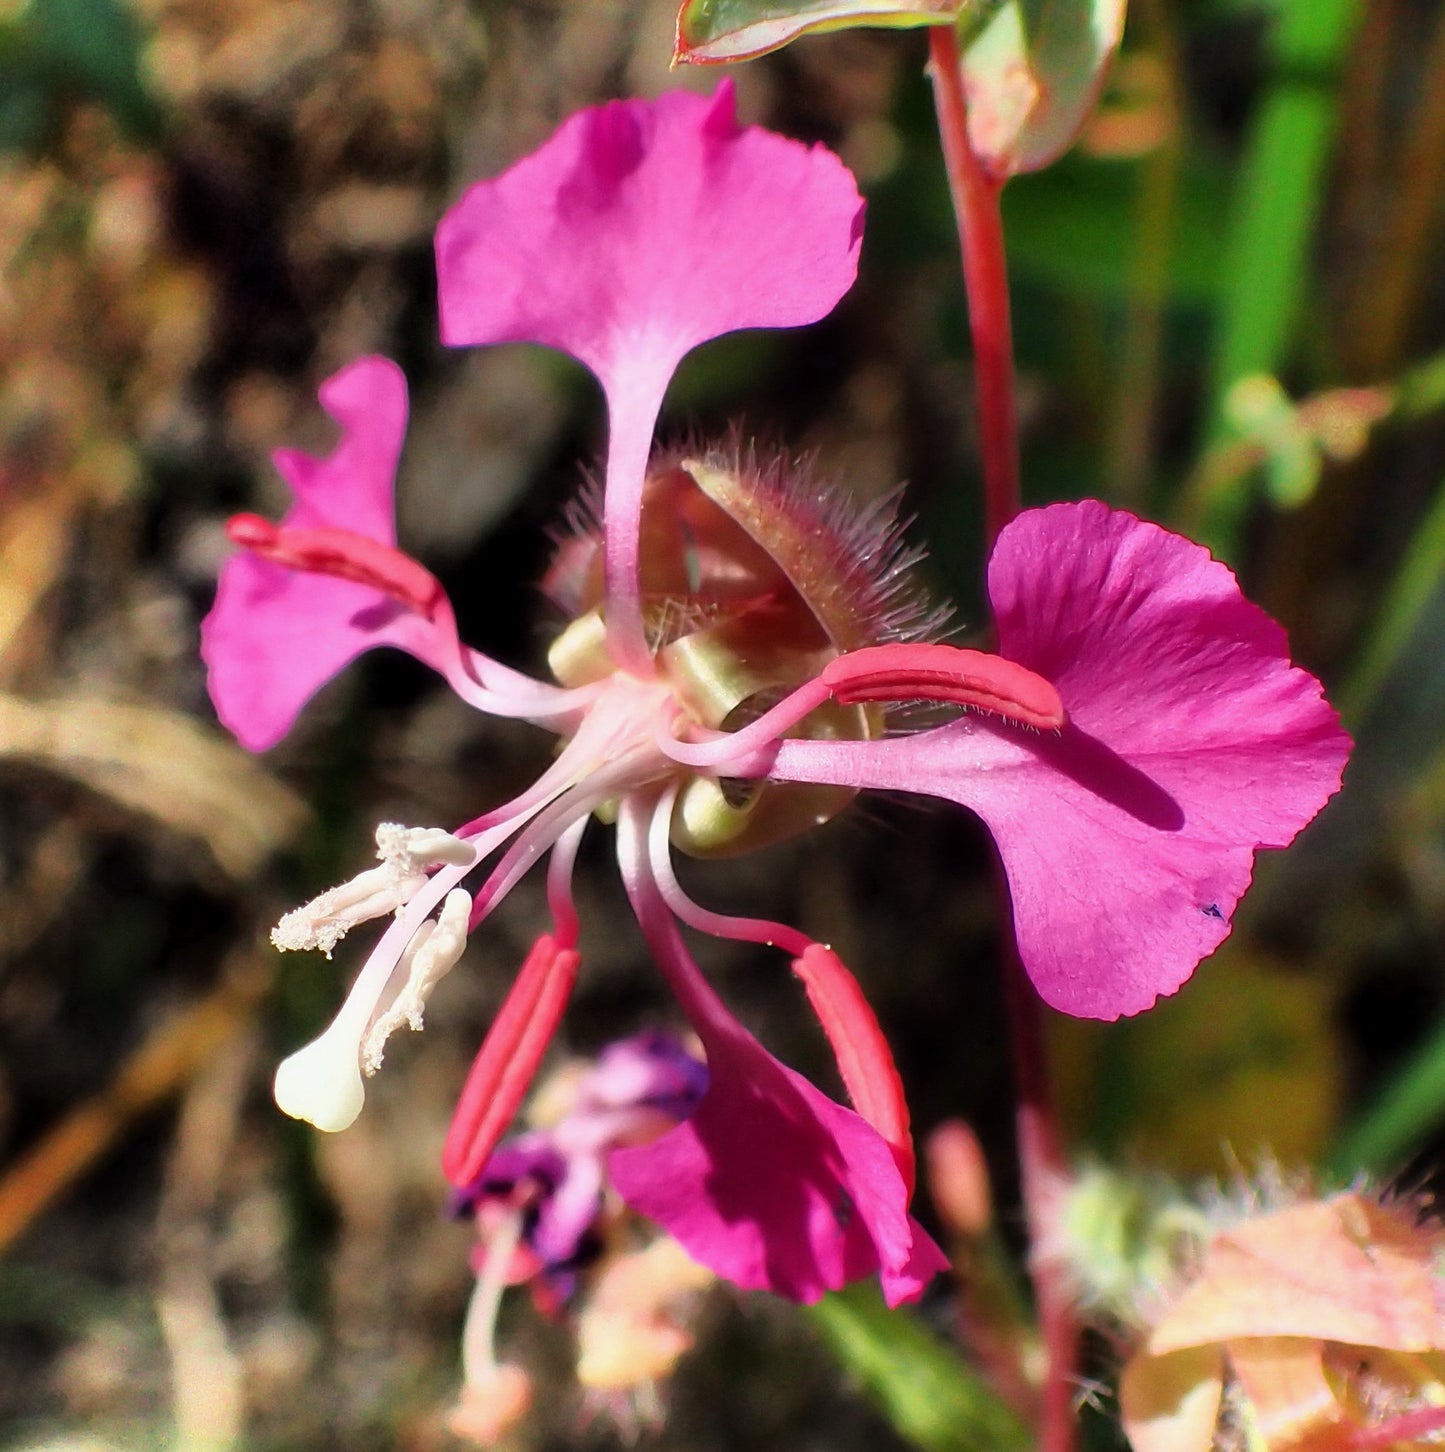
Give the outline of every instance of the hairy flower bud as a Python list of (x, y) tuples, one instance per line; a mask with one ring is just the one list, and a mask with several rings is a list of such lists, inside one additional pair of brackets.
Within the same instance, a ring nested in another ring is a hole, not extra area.
[[(641, 538), (644, 617), (657, 671), (670, 685), (683, 720), (710, 730), (732, 732), (758, 718), (846, 652), (872, 645), (918, 639), (941, 628), (947, 612), (928, 607), (910, 572), (920, 556), (905, 545), (891, 499), (861, 510), (839, 504), (840, 492), (784, 458), (763, 464), (751, 450), (731, 449), (655, 461), (645, 486)], [(679, 792), (671, 828), (673, 844), (694, 856), (735, 855), (798, 834), (831, 819), (857, 795), (847, 786), (736, 781), (698, 773)], [(547, 582), (548, 593), (574, 617), (548, 653), (550, 667), (563, 685), (578, 686), (602, 679), (616, 669), (608, 653), (603, 605), (600, 524), (579, 509), (574, 536), (563, 542)], [(882, 736), (886, 717), (879, 704), (825, 701), (802, 718), (788, 733), (795, 738), (864, 742)]]

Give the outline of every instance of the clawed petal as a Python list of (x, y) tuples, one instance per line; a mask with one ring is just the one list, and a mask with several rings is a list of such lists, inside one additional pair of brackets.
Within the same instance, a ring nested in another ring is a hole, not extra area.
[(651, 102), (619, 102), (578, 113), (541, 148), (497, 178), (474, 185), (443, 218), (436, 239), (442, 337), (451, 346), (531, 341), (566, 351), (589, 367), (604, 387), (610, 418), (605, 510), (608, 635), (618, 659), (643, 676), (651, 669), (643, 638), (638, 579), (642, 488), (653, 428), (670, 376), (684, 355), (704, 341), (742, 328), (802, 326), (826, 315), (855, 279), (863, 210), (852, 175), (833, 154), (736, 123), (733, 90), (725, 83), (711, 99), (676, 91)]
[(711, 99), (676, 91), (651, 102), (620, 102), (584, 111), (569, 119), (544, 146), (497, 178), (476, 184), (446, 215), (436, 234), (443, 341), (454, 346), (529, 340), (563, 350), (585, 363), (601, 380), (612, 402), (643, 376), (658, 399), (678, 359), (703, 341), (741, 328), (797, 326), (825, 316), (855, 279), (863, 207), (852, 176), (832, 153), (736, 123), (733, 88), (725, 83)]
[(386, 544), (395, 544), (394, 481), (406, 429), (408, 406), (406, 381), (399, 367), (387, 358), (375, 355), (359, 359), (324, 382), (317, 395), (323, 407), (344, 433), (333, 453), (321, 460), (295, 450), (280, 450), (275, 456), (276, 466), (291, 487), (297, 501), (286, 522), (302, 528), (343, 527)]
[(445, 651), (438, 627), (367, 586), (321, 576), (302, 575), (246, 555), (229, 560), (220, 577), (215, 603), (201, 627), (202, 655), (208, 669), (208, 689), (220, 720), (251, 751), (268, 750), (284, 737), (309, 699), (351, 661), (369, 650), (386, 644), (404, 650), (441, 671)]
[[(244, 552), (229, 560), (221, 572), (214, 606), (202, 624), (202, 655), (208, 669), (208, 687), (220, 719), (245, 747), (259, 752), (284, 737), (308, 699), (349, 662), (368, 649), (387, 644), (404, 649), (440, 670), (457, 643), (449, 619), (435, 624), (374, 586), (329, 576), (300, 573)], [(323, 460), (292, 451), (280, 451), (274, 460), (296, 495), (283, 523), (300, 530), (343, 530), (394, 547), (393, 479), (407, 420), (406, 384), (399, 370), (387, 359), (369, 356), (335, 375), (320, 389), (320, 401), (345, 432), (336, 449)]]
[(628, 893), (650, 947), (706, 1051), (708, 1089), (689, 1119), (650, 1145), (613, 1151), (608, 1164), (613, 1183), (631, 1208), (658, 1221), (700, 1263), (744, 1288), (770, 1289), (805, 1304), (849, 1282), (877, 1274), (890, 1304), (913, 1299), (947, 1261), (908, 1213), (910, 1190), (890, 1145), (861, 1116), (837, 1104), (770, 1055), (733, 1017), (693, 962), (654, 876), (647, 847), (650, 832), (664, 829), (673, 799), (665, 794), (652, 808), (637, 800), (624, 801), (618, 819), (618, 855)]
[(657, 1221), (698, 1261), (743, 1288), (770, 1290), (806, 1304), (854, 1280), (878, 1274), (890, 1305), (913, 1299), (947, 1262), (937, 1247), (907, 1213), (908, 1189), (888, 1144), (858, 1115), (833, 1102), (740, 1030), (724, 1039), (710, 1038), (708, 1048), (709, 1089), (692, 1117), (649, 1146), (614, 1151), (608, 1165), (614, 1183), (630, 1208)]
[(1314, 677), (1290, 664), (1282, 630), (1242, 596), (1231, 572), (1190, 541), (1093, 501), (1024, 513), (1002, 533), (991, 564), (990, 586), (1003, 654), (1056, 686), (1070, 720), (1059, 735), (1035, 734), (987, 717), (970, 717), (926, 733), (862, 743), (784, 741), (768, 774), (774, 778), (931, 793), (969, 806), (989, 824), (1007, 871), (1022, 961), (1046, 1002), (1072, 1014), (1109, 1019), (1140, 1011), (1179, 986), (1228, 933), (1230, 916), (1251, 878), (1254, 849), (1285, 846), (1337, 789), (1350, 744)]

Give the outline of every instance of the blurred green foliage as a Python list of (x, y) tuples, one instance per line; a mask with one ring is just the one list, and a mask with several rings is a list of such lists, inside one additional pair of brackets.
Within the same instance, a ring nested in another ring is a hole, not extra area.
[(80, 98), (103, 104), (133, 141), (156, 142), (162, 130), (162, 112), (146, 85), (141, 64), (143, 32), (131, 8), (119, 0), (32, 0), (0, 19), (0, 150), (36, 151), (52, 141), (66, 107)]

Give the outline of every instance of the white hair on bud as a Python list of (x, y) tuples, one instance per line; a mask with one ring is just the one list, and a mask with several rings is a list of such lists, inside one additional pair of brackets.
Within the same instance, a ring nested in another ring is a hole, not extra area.
[(433, 988), (459, 962), (466, 945), (472, 898), (464, 889), (456, 888), (449, 892), (436, 919), (424, 922), (411, 940), (398, 963), (394, 978), (402, 977), (401, 988), (388, 1008), (372, 1022), (360, 1047), (360, 1064), (367, 1075), (375, 1073), (382, 1063), (386, 1039), (404, 1024), (416, 1032), (422, 1029), (425, 1004)]

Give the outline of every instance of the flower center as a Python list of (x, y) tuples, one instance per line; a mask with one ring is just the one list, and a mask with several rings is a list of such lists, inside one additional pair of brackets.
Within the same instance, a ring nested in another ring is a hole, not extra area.
[[(895, 636), (896, 591), (860, 573), (860, 557), (885, 574), (896, 573), (898, 549), (891, 519), (873, 520), (866, 539), (853, 520), (843, 518), (824, 492), (742, 458), (664, 462), (648, 477), (642, 517), (641, 602), (658, 684), (666, 688), (679, 735), (732, 732), (748, 725), (819, 674), (844, 652)], [(852, 788), (745, 781), (673, 766), (685, 780), (678, 794), (671, 833), (675, 846), (694, 856), (736, 855), (807, 831), (836, 815), (856, 795)], [(574, 617), (550, 647), (548, 664), (557, 680), (570, 687), (599, 682), (619, 671), (607, 649), (600, 530), (590, 521), (562, 546), (547, 582), (549, 591)], [(823, 700), (787, 730), (788, 736), (864, 741), (882, 735), (885, 711), (872, 701)]]

